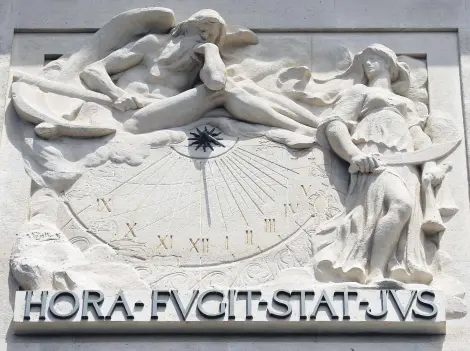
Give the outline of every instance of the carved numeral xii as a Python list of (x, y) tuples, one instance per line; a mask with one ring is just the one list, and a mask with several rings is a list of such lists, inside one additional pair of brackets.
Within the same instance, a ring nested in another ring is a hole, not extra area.
[(209, 238), (199, 238), (195, 240), (191, 238), (188, 240), (190, 240), (191, 246), (190, 251), (194, 250), (198, 253), (202, 253), (206, 252), (206, 254), (209, 250)]

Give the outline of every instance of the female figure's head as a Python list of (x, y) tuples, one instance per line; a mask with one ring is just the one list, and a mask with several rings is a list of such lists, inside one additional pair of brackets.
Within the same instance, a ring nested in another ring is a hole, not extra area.
[(225, 21), (219, 13), (213, 10), (207, 9), (199, 11), (192, 15), (186, 20), (178, 24), (171, 32), (171, 36), (177, 37), (182, 35), (189, 36), (199, 36), (203, 42), (206, 42), (216, 44), (219, 48), (223, 46), (226, 33), (226, 25)]
[[(356, 54), (352, 60), (350, 56), (348, 58), (351, 63), (348, 68), (341, 72), (327, 78), (316, 78), (314, 73), (306, 66), (296, 67), (289, 67), (281, 72), (278, 79), (278, 86), (288, 95), (297, 100), (305, 100), (307, 103), (319, 106), (325, 106), (333, 104), (340, 97), (340, 93), (351, 85), (358, 84), (369, 85), (369, 82), (379, 76), (386, 76), (389, 80), (393, 93), (407, 97), (409, 93), (410, 84), (411, 82), (410, 71), (406, 63), (399, 61), (395, 53), (389, 48), (380, 44), (372, 44)], [(321, 84), (324, 84), (324, 90), (320, 90)], [(309, 84), (312, 80), (315, 84)], [(331, 83), (336, 81), (340, 84)], [(340, 83), (342, 80), (344, 84)]]
[(410, 84), (410, 72), (408, 66), (404, 63), (399, 61), (395, 53), (391, 49), (380, 44), (372, 44), (360, 52), (355, 55), (353, 63), (349, 70), (350, 70), (354, 67), (362, 72), (363, 79), (363, 83), (367, 85), (370, 81), (380, 77), (386, 77), (389, 79), (393, 92), (402, 95), (406, 94)]

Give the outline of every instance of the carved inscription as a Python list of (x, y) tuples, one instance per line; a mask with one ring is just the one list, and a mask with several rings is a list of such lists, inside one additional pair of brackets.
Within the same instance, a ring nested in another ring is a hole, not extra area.
[(111, 211), (110, 203), (111, 199), (110, 197), (108, 200), (106, 200), (103, 198), (98, 198), (97, 200), (98, 206), (98, 210), (100, 211), (104, 209), (108, 212), (112, 212)]
[(137, 237), (136, 230), (135, 232), (135, 228), (137, 224), (137, 223), (132, 224), (130, 223), (126, 223), (126, 225), (128, 229), (128, 231), (127, 231), (125, 236), (128, 236), (130, 233), (133, 237)]
[(245, 244), (248, 245), (253, 245), (253, 231), (251, 230), (245, 230)]
[(60, 233), (53, 232), (33, 231), (35, 232), (30, 232), (25, 234), (26, 237), (39, 241), (60, 240)]
[[(151, 313), (144, 318), (161, 321), (172, 320), (166, 311), (170, 304), (177, 312), (177, 320), (181, 321), (194, 320), (194, 315), (199, 315), (206, 319), (217, 319), (222, 321), (224, 316), (229, 320), (254, 320), (263, 321), (289, 319), (294, 314), (296, 320), (316, 320), (331, 321), (346, 320), (355, 321), (368, 320), (377, 323), (389, 322), (397, 323), (415, 320), (432, 322), (440, 314), (441, 300), (433, 290), (408, 291), (382, 290), (357, 291), (336, 289), (290, 290), (265, 291), (261, 290), (212, 290), (187, 291), (169, 290), (154, 290), (150, 296), (137, 300), (131, 295), (121, 291), (114, 296), (106, 296), (99, 290), (85, 290), (80, 299), (76, 291), (59, 291), (50, 296), (50, 291), (43, 291), (39, 294), (32, 291), (22, 292), (23, 300), (14, 308), (22, 308), (22, 320), (31, 323), (39, 317), (39, 323), (52, 320), (73, 320), (76, 315), (78, 320), (95, 321), (116, 320), (114, 314), (118, 306), (126, 321), (135, 320), (139, 311), (130, 307), (151, 305)], [(72, 302), (71, 308), (65, 311), (56, 309), (59, 302), (67, 299)], [(208, 307), (215, 299), (219, 305), (213, 308)], [(107, 303), (103, 300), (111, 300), (112, 304)], [(409, 327), (414, 323), (406, 323)], [(358, 306), (368, 306), (362, 309)]]
[(209, 238), (198, 238), (195, 240), (191, 238), (189, 240), (191, 244), (191, 246), (190, 251), (194, 250), (198, 253), (207, 253), (209, 250)]
[(288, 203), (289, 204), (284, 204), (284, 214), (287, 218), (287, 215), (289, 211), (293, 214), (297, 213), (299, 210), (299, 203), (297, 202), (296, 204)]
[(264, 228), (265, 232), (269, 233), (277, 231), (276, 230), (276, 220), (274, 219), (264, 219)]
[[(173, 235), (165, 235), (164, 237), (160, 235), (158, 235), (159, 240), (160, 242), (157, 248), (157, 249), (161, 247), (165, 249), (165, 250), (172, 249), (173, 247)], [(167, 241), (168, 238), (168, 243)]]

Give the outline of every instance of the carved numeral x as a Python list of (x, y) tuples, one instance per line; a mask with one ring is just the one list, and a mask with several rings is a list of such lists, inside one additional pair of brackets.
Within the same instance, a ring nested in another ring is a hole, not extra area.
[(136, 227), (137, 223), (134, 223), (132, 226), (130, 223), (126, 223), (127, 227), (128, 227), (128, 231), (127, 231), (125, 236), (126, 236), (130, 233), (131, 234), (135, 237), (137, 237), (136, 233), (134, 228)]
[(111, 212), (110, 204), (109, 204), (111, 200), (111, 199), (106, 200), (103, 198), (98, 198), (97, 200), (98, 206), (99, 211), (101, 207), (100, 205), (99, 207), (100, 202), (104, 205), (105, 209), (109, 212)]

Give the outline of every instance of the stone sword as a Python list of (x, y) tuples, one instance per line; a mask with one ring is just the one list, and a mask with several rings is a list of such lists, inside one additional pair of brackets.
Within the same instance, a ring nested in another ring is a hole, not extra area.
[[(419, 165), (427, 162), (436, 160), (446, 156), (452, 152), (461, 143), (461, 139), (443, 143), (433, 144), (426, 148), (410, 152), (403, 152), (385, 155), (377, 155), (378, 160), (385, 166), (400, 165)], [(360, 168), (355, 164), (351, 164), (349, 167), (349, 173), (358, 173)], [(379, 167), (378, 172), (382, 171)]]

